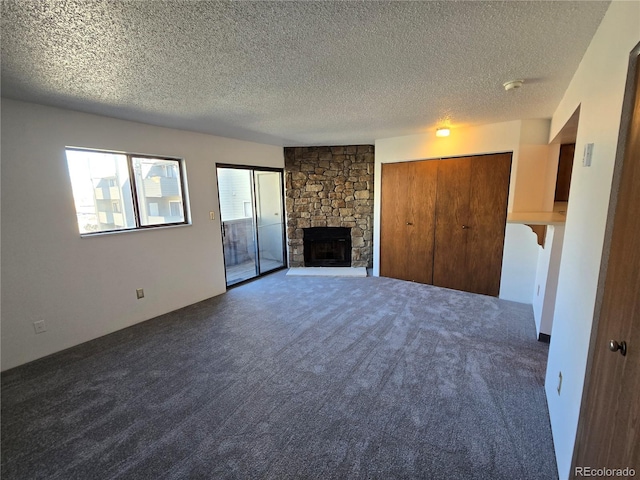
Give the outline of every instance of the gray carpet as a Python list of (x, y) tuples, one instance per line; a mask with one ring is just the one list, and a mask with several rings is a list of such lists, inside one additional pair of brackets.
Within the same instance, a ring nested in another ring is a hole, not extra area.
[(1, 473), (3, 479), (198, 479), (236, 478), (241, 479), (557, 479), (543, 380), (548, 345), (536, 341), (531, 307), (487, 297), (383, 278), (288, 277), (281, 271), (216, 297), (4, 373), (2, 377)]

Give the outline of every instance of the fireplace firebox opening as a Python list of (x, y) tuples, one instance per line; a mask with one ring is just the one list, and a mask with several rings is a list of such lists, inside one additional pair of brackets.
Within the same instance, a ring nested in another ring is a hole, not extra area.
[(304, 263), (306, 267), (347, 267), (351, 266), (351, 229), (342, 227), (312, 227), (303, 229)]

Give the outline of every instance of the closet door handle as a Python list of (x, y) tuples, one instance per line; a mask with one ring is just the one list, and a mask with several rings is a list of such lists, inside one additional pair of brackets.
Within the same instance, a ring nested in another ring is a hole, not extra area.
[(407, 227), (408, 226), (412, 226), (414, 224), (410, 222), (406, 222)]
[(470, 227), (466, 225), (462, 225), (462, 229), (469, 229)]
[(623, 341), (619, 343), (618, 342), (614, 340), (610, 340), (609, 345), (609, 347), (610, 351), (615, 352), (619, 350), (621, 355), (626, 356), (627, 350), (627, 346), (626, 341)]

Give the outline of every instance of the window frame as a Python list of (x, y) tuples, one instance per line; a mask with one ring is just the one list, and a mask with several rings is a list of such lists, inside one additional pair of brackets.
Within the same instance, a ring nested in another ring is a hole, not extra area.
[[(104, 154), (120, 155), (126, 158), (129, 181), (131, 189), (131, 197), (135, 227), (81, 233), (79, 224), (78, 230), (81, 237), (85, 237), (108, 234), (108, 235), (129, 232), (189, 225), (191, 224), (189, 208), (188, 191), (186, 187), (186, 171), (184, 158), (161, 155), (142, 154), (118, 151), (114, 150), (104, 150), (92, 148), (75, 147), (67, 146), (65, 149), (65, 159), (67, 151), (73, 151)], [(133, 158), (169, 161), (176, 162), (178, 167), (177, 177), (170, 178), (176, 178), (179, 182), (181, 197), (181, 204), (183, 215), (183, 221), (148, 225), (143, 225), (141, 219), (137, 184), (134, 167)], [(67, 160), (67, 169), (69, 170), (68, 158)]]

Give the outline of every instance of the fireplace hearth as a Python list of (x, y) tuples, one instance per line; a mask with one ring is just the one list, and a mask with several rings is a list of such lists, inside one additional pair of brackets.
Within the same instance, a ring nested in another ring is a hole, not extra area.
[(340, 227), (312, 227), (303, 229), (304, 255), (304, 263), (305, 267), (347, 267), (351, 266), (351, 229)]

